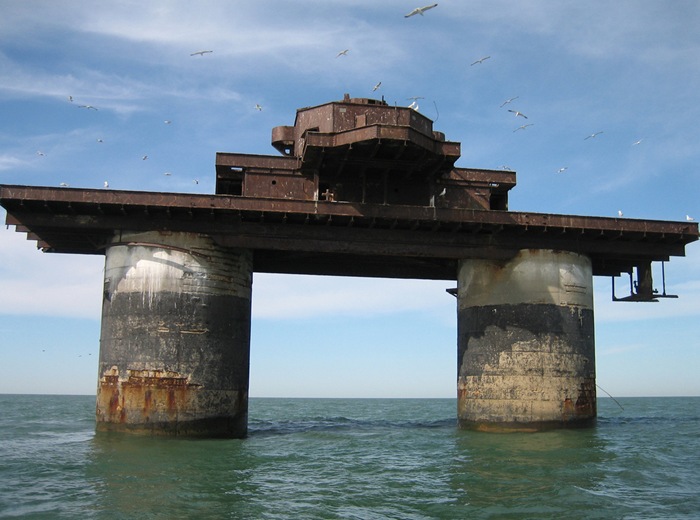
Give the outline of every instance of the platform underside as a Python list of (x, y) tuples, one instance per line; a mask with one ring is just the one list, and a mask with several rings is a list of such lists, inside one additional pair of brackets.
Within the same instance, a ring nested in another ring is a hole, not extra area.
[(7, 211), (7, 225), (13, 225), (46, 252), (89, 254), (102, 254), (116, 231), (183, 231), (207, 234), (223, 246), (246, 248), (255, 251), (254, 270), (258, 272), (376, 276), (398, 278), (455, 279), (457, 260), (465, 258), (507, 259), (521, 249), (556, 249), (584, 254), (591, 257), (594, 275), (614, 276), (629, 272), (641, 263), (667, 260), (672, 256), (685, 256), (685, 245), (698, 239), (697, 223), (623, 219), (502, 211), (316, 201), (302, 201), (231, 196), (1, 185), (0, 203)]

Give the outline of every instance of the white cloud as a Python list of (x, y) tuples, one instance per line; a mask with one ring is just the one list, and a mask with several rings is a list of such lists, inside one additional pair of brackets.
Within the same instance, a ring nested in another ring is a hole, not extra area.
[(411, 311), (420, 311), (437, 314), (444, 313), (451, 318), (456, 312), (455, 298), (444, 291), (455, 286), (455, 282), (383, 279), (319, 276), (296, 276), (261, 274), (255, 274), (253, 289), (253, 317), (260, 319), (290, 319), (337, 315), (352, 315), (356, 316), (387, 315)]
[(99, 319), (101, 311), (101, 290), (103, 278), (102, 271), (104, 264), (103, 257), (53, 254), (46, 254), (37, 250), (34, 241), (27, 241), (25, 233), (15, 233), (12, 228), (0, 230), (0, 256), (3, 260), (0, 270), (0, 313), (11, 315), (39, 315), (64, 316)]
[(5, 170), (9, 170), (25, 166), (27, 165), (27, 161), (25, 160), (9, 154), (0, 154), (0, 171)]

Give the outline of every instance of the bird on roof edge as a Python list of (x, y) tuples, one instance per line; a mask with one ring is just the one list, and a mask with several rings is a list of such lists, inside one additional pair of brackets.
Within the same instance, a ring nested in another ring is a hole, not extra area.
[(417, 14), (423, 16), (424, 12), (437, 6), (438, 4), (436, 3), (434, 4), (428, 5), (421, 7), (416, 8), (412, 10), (412, 11), (405, 15), (405, 19), (406, 18), (413, 16)]

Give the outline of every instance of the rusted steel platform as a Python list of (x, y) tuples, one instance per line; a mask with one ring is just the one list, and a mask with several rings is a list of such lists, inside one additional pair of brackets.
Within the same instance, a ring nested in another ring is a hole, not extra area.
[(580, 253), (591, 257), (594, 274), (614, 276), (641, 268), (647, 271), (650, 263), (684, 255), (686, 245), (698, 239), (697, 223), (605, 218), (508, 211), (508, 193), (515, 185), (515, 172), (460, 168), (453, 166), (460, 155), (460, 143), (447, 141), (442, 133), (433, 130), (431, 120), (407, 107), (393, 107), (380, 100), (345, 98), (341, 101), (297, 110), (295, 125), (273, 128), (271, 144), (283, 155), (277, 156), (216, 153), (216, 194), (211, 195), (0, 185), (0, 204), (7, 209), (7, 224), (14, 225), (47, 252), (102, 254), (116, 231), (187, 231), (210, 235), (220, 245), (254, 250), (254, 271), (265, 272), (371, 276), (455, 280), (458, 260), (470, 258), (510, 258), (521, 249), (553, 249)]
[(700, 238), (696, 223), (604, 218), (508, 211), (508, 195), (516, 180), (514, 172), (454, 167), (461, 147), (433, 129), (431, 120), (409, 108), (388, 106), (383, 100), (345, 99), (297, 111), (295, 124), (272, 129), (272, 144), (282, 156), (217, 153), (215, 195), (0, 185), (0, 203), (7, 211), (7, 222), (48, 252), (106, 255), (96, 419), (98, 430), (213, 437), (245, 437), (247, 430), (252, 272), (369, 276), (452, 280), (456, 282), (458, 368), (458, 421), (463, 428), (533, 431), (541, 428), (590, 426), (595, 420), (595, 350), (593, 316), (593, 275), (630, 274), (631, 294), (626, 301), (651, 301), (668, 296), (653, 289), (651, 263), (685, 255), (685, 245)]

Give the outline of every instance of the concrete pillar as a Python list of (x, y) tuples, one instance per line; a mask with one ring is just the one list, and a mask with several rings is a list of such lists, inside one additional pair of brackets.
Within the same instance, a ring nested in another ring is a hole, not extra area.
[(596, 408), (594, 322), (591, 262), (588, 258), (574, 253), (548, 250), (522, 250), (509, 261), (481, 260), (464, 260), (460, 262), (458, 276), (458, 420), (461, 428), (488, 431), (534, 431), (551, 428), (591, 426), (595, 422)]
[(246, 437), (247, 431), (252, 269), (251, 251), (227, 249), (217, 246), (210, 238), (193, 233), (144, 232), (118, 234), (106, 251), (106, 259), (96, 414), (98, 431), (130, 431), (156, 434), (213, 437)]

